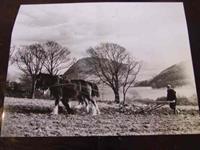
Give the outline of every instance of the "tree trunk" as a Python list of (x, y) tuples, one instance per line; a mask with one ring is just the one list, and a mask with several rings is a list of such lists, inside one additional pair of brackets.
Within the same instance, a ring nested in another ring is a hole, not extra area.
[(126, 96), (126, 92), (123, 92), (123, 100), (122, 104), (124, 105), (125, 104)]
[(31, 98), (34, 99), (35, 97), (35, 83), (36, 85), (35, 81), (36, 82), (33, 78), (32, 80), (32, 84), (31, 91)]
[(120, 101), (119, 90), (117, 89), (114, 90), (115, 97), (115, 101), (116, 103), (120, 103)]

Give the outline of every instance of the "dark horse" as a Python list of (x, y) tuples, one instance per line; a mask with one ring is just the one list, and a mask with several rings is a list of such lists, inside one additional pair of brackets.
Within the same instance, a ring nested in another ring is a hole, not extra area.
[(50, 89), (51, 96), (53, 96), (55, 100), (55, 104), (54, 113), (56, 114), (58, 113), (58, 109), (59, 101), (61, 101), (67, 110), (68, 113), (72, 113), (73, 112), (69, 105), (69, 101), (76, 100), (78, 100), (80, 105), (81, 102), (82, 104), (85, 103), (87, 107), (86, 107), (88, 112), (89, 111), (88, 104), (88, 102), (91, 102), (95, 109), (94, 115), (95, 114), (100, 114), (97, 103), (96, 102), (95, 97), (99, 97), (99, 93), (97, 85), (94, 83), (82, 80), (68, 80), (64, 79), (60, 76), (54, 75), (54, 76), (49, 74), (39, 73), (36, 77), (36, 88), (44, 90)]

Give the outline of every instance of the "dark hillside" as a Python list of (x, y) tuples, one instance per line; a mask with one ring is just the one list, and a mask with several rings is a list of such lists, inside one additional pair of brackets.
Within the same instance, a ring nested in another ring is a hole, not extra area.
[(137, 83), (136, 86), (150, 86), (154, 88), (158, 88), (167, 87), (165, 86), (169, 84), (172, 85), (174, 87), (186, 85), (186, 84), (190, 83), (191, 79), (190, 72), (187, 72), (188, 68), (188, 63), (186, 61), (173, 65), (159, 73), (158, 75), (153, 78), (154, 79), (142, 81)]
[[(79, 59), (76, 63), (71, 66), (64, 74), (65, 79), (66, 78), (73, 79), (81, 79), (94, 78), (95, 74), (95, 69), (93, 65), (90, 63), (94, 61), (91, 57), (87, 57), (85, 58)], [(104, 61), (102, 62), (109, 63), (109, 60), (105, 59), (101, 61)], [(122, 68), (123, 70), (126, 69), (126, 65), (123, 64), (123, 68)]]
[(87, 57), (85, 58), (79, 59), (76, 63), (71, 66), (64, 74), (65, 77), (68, 78), (72, 78), (70, 79), (75, 78), (83, 79), (88, 78), (86, 77), (94, 74), (94, 69), (92, 65), (90, 64), (91, 58)]

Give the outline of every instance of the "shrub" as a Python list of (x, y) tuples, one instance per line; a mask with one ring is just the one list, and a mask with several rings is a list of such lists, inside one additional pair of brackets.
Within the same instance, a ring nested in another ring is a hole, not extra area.
[(182, 96), (183, 97), (178, 96), (180, 97), (177, 97), (177, 105), (197, 105), (197, 98), (195, 101), (195, 97), (192, 96), (188, 98), (189, 97)]

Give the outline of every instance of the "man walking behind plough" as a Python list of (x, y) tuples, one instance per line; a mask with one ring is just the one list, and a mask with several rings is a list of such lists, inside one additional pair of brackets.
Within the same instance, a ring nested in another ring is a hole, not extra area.
[(177, 110), (176, 109), (176, 105), (177, 101), (176, 92), (171, 86), (172, 85), (167, 85), (167, 101), (170, 101), (170, 104), (169, 105), (171, 109), (173, 109), (175, 115)]

